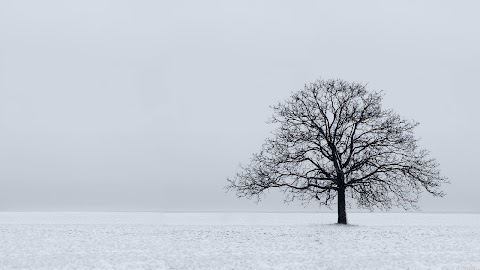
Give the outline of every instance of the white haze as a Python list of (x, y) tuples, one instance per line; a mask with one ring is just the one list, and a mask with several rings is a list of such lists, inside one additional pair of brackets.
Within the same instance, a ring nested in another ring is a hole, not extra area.
[[(421, 123), (417, 131), (423, 147), (428, 148), (452, 183), (444, 188), (448, 195), (442, 199), (429, 198), (425, 193), (421, 206), (426, 211), (480, 211), (480, 197), (476, 194), (480, 184), (476, 171), (480, 146), (478, 138), (479, 92), (477, 78), (480, 73), (480, 28), (479, 5), (473, 1), (238, 1), (27, 1), (2, 0), (0, 4), (0, 210), (104, 210), (221, 211), (254, 210), (305, 211), (299, 204), (284, 205), (281, 196), (274, 192), (261, 204), (237, 199), (233, 193), (225, 193), (226, 178), (234, 175), (240, 162), (246, 163), (273, 128), (264, 123), (272, 113), (269, 107), (318, 77), (342, 79), (367, 83), (371, 90), (385, 90), (384, 106)], [(307, 209), (317, 210), (313, 202)]]

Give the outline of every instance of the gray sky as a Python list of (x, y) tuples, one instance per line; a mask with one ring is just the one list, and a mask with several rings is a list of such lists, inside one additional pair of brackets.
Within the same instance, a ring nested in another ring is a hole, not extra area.
[(63, 1), (17, 1), (0, 0), (0, 210), (167, 210), (171, 211), (224, 210), (305, 210), (298, 204), (284, 205), (278, 193), (258, 205), (223, 190), (227, 178), (237, 172), (239, 162), (247, 162), (253, 152), (257, 151), (273, 127), (264, 123), (271, 114), (269, 107), (319, 77), (369, 83), (370, 89), (385, 90), (384, 106), (421, 123), (416, 134), (422, 138), (421, 146), (428, 148), (441, 164), (441, 170), (453, 183), (443, 188), (449, 195), (442, 199), (424, 198), (421, 205), (424, 210), (445, 211), (480, 211), (479, 180), (476, 170), (480, 145), (478, 138), (480, 51), (479, 5), (472, 1), (289, 1)]

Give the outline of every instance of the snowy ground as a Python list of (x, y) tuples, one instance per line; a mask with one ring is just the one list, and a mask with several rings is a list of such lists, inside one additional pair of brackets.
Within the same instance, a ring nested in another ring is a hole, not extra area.
[(346, 226), (332, 225), (336, 219), (335, 214), (325, 213), (0, 213), (0, 269), (453, 269), (480, 270), (480, 214), (429, 214), (407, 213), (349, 213), (349, 221), (354, 225)]

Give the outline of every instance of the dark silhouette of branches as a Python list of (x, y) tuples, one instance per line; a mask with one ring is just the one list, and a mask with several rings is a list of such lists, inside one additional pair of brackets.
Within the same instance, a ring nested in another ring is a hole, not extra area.
[(408, 209), (416, 206), (421, 191), (425, 190), (435, 196), (444, 196), (443, 192), (439, 189), (441, 184), (447, 182), (446, 178), (440, 175), (437, 162), (429, 154), (427, 150), (419, 149), (413, 131), (418, 123), (404, 119), (391, 110), (381, 109), (382, 92), (368, 92), (365, 85), (338, 80), (318, 80), (295, 93), (285, 101), (272, 106), (274, 113), (269, 122), (278, 126), (272, 137), (267, 139), (259, 153), (254, 154), (249, 165), (243, 166), (234, 178), (228, 179), (229, 183), (228, 188), (236, 191), (238, 197), (259, 198), (267, 189), (278, 188), (285, 192), (290, 200), (298, 199), (304, 201), (316, 200), (319, 204), (328, 206), (337, 198), (339, 218), (337, 222), (346, 224), (345, 196), (355, 199), (359, 208), (371, 209), (375, 207), (388, 210), (394, 205)]

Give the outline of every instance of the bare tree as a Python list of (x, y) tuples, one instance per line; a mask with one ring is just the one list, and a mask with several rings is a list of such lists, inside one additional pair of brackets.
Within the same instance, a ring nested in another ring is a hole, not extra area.
[(295, 93), (287, 100), (272, 107), (275, 114), (269, 122), (278, 125), (271, 138), (267, 139), (259, 153), (254, 154), (249, 165), (241, 166), (241, 170), (235, 177), (230, 179), (227, 188), (235, 190), (238, 197), (256, 198), (259, 200), (266, 190), (279, 187), (286, 195), (286, 200), (298, 199), (304, 201), (316, 200), (321, 205), (329, 206), (337, 197), (338, 217), (338, 224), (347, 224), (346, 209), (346, 197), (356, 200), (358, 207), (372, 210), (376, 207), (387, 210), (394, 206), (400, 206), (406, 209), (414, 208), (423, 189), (435, 196), (445, 195), (439, 188), (442, 183), (448, 182), (447, 178), (441, 176), (435, 159), (429, 157), (428, 151), (417, 146), (418, 139), (414, 138), (413, 131), (418, 123), (404, 119), (391, 110), (381, 109), (382, 92), (368, 92), (365, 85), (338, 80), (318, 80)]

